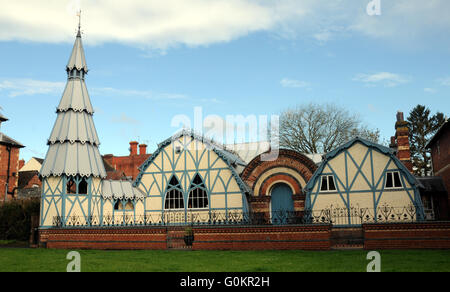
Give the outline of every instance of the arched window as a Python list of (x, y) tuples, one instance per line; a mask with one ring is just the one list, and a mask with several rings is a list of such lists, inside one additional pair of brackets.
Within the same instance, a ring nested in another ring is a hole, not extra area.
[(119, 211), (130, 211), (134, 210), (134, 205), (131, 200), (126, 201), (126, 204), (124, 200), (119, 200), (115, 203), (114, 208), (114, 210)]
[(125, 210), (127, 211), (131, 211), (134, 210), (134, 205), (131, 200), (128, 200), (125, 206)]
[(193, 209), (201, 209), (208, 208), (209, 205), (208, 198), (205, 185), (198, 173), (194, 178), (190, 187), (189, 197), (188, 204), (188, 208)]
[(82, 178), (78, 185), (78, 194), (85, 195), (88, 193), (88, 183), (86, 179), (84, 178)]
[(69, 194), (76, 194), (76, 183), (73, 177), (70, 177), (67, 182), (66, 187), (66, 193)]
[(123, 210), (123, 204), (121, 200), (119, 200), (115, 203), (114, 210)]
[(173, 176), (170, 181), (167, 187), (165, 202), (165, 209), (184, 209), (184, 205), (183, 194), (180, 183), (179, 182), (175, 176)]

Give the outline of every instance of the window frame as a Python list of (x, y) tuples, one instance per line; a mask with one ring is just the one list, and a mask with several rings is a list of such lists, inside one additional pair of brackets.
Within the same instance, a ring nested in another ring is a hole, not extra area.
[[(193, 179), (190, 186), (189, 190), (188, 201), (187, 209), (192, 210), (208, 210), (210, 206), (209, 201), (208, 191), (207, 190), (205, 184), (203, 180), (199, 174), (196, 174)], [(199, 183), (195, 183), (195, 182), (198, 177), (200, 181)], [(197, 205), (195, 208), (194, 206), (194, 201), (195, 203), (196, 201)], [(199, 206), (203, 206), (204, 207), (199, 207)], [(206, 205), (205, 203), (206, 200)]]
[[(164, 199), (164, 210), (178, 211), (183, 210), (185, 209), (184, 194), (179, 181), (175, 176), (172, 176), (167, 186)], [(172, 184), (172, 181), (175, 179), (177, 183), (176, 185)], [(179, 205), (179, 207), (177, 207), (177, 206), (177, 201)], [(174, 195), (174, 197), (171, 196)]]
[[(401, 179), (401, 176), (400, 171), (396, 170), (392, 170), (394, 171), (386, 171), (386, 174), (384, 188), (388, 190), (395, 190), (402, 189), (404, 188), (403, 183)], [(391, 176), (391, 178), (392, 186), (388, 186), (389, 176)], [(398, 175), (398, 182), (397, 180), (395, 175)], [(400, 185), (396, 184), (399, 183)]]
[[(336, 181), (334, 178), (334, 175), (321, 175), (320, 186), (320, 192), (330, 193), (333, 192), (338, 192), (337, 188)], [(334, 187), (334, 189), (330, 189), (330, 179), (331, 177)], [(326, 189), (322, 189), (323, 187), (324, 179), (326, 179)]]

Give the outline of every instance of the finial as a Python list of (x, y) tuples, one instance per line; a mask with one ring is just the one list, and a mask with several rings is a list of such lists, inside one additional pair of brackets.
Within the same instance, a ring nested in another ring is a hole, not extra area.
[(81, 8), (77, 13), (77, 15), (79, 19), (78, 30), (78, 34), (77, 36), (81, 37), (81, 11), (82, 13)]

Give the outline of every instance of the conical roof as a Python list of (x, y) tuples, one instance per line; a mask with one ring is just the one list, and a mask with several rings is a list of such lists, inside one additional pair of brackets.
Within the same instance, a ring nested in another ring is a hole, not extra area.
[(77, 37), (73, 48), (71, 56), (67, 65), (67, 70), (71, 70), (75, 68), (79, 71), (83, 70), (88, 73), (88, 69), (86, 61), (83, 47), (82, 42), (81, 33), (82, 32), (78, 31)]
[(95, 177), (106, 178), (106, 171), (98, 147), (100, 143), (94, 123), (93, 118), (93, 109), (84, 79), (87, 68), (84, 51), (82, 44), (80, 31), (78, 33), (67, 68), (68, 74), (68, 79), (67, 84), (60, 102), (57, 108), (57, 118), (52, 131), (48, 140), (49, 148), (41, 169), (40, 173), (42, 177), (57, 176), (65, 175), (68, 176)]

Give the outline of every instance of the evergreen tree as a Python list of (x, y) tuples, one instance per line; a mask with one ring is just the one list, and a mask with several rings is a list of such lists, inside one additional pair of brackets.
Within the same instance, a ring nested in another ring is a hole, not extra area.
[(431, 155), (430, 150), (426, 149), (426, 145), (444, 122), (445, 121), (444, 114), (439, 112), (432, 116), (430, 109), (422, 105), (417, 105), (410, 113), (407, 119), (410, 130), (410, 145), (413, 168), (416, 175), (421, 176), (431, 176)]

